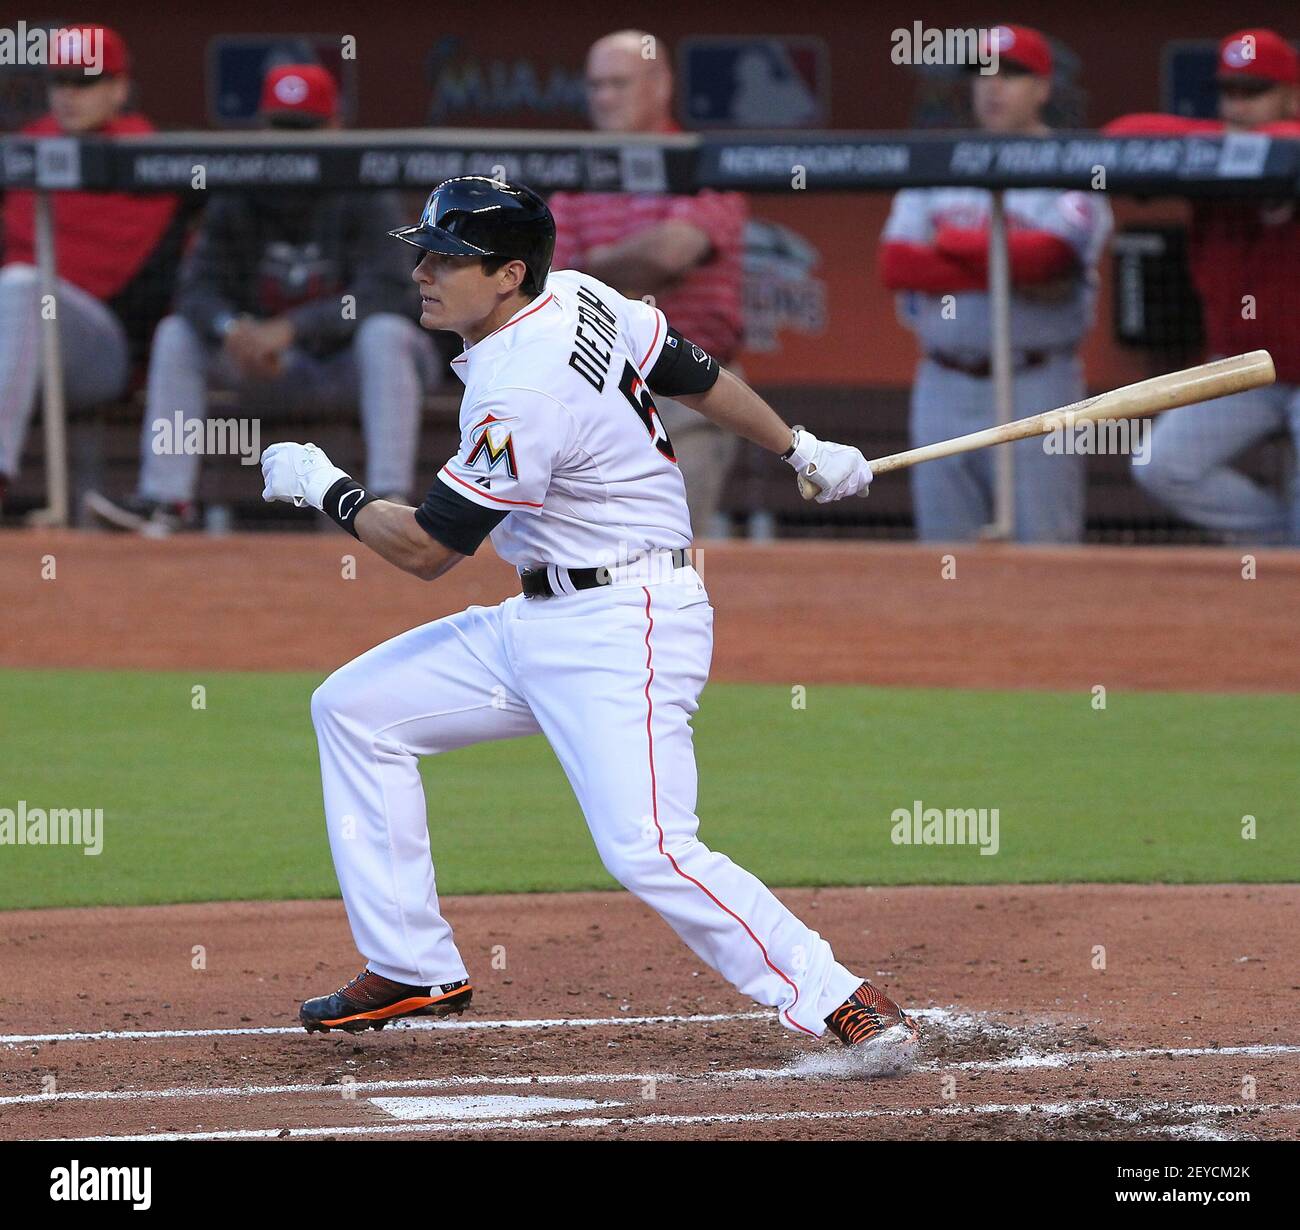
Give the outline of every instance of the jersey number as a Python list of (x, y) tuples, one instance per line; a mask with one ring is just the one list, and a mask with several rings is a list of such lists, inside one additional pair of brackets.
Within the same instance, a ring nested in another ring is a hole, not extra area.
[(658, 451), (670, 460), (676, 462), (675, 456), (671, 442), (658, 413), (650, 391), (630, 361), (626, 361), (619, 386), (620, 390), (641, 419)]

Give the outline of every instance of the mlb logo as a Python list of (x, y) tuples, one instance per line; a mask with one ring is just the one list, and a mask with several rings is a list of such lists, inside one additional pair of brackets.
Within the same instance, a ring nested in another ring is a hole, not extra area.
[(828, 123), (829, 55), (824, 40), (808, 37), (699, 37), (683, 40), (678, 49), (678, 73), (682, 86), (680, 108), (682, 126), (689, 128), (727, 128), (752, 129), (820, 127)]

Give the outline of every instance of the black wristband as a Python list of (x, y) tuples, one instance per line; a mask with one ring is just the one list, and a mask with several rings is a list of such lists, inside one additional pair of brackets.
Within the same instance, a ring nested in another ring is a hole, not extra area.
[(334, 483), (327, 491), (322, 502), (322, 511), (355, 538), (359, 538), (354, 524), (356, 516), (363, 507), (379, 498), (367, 492), (364, 487), (353, 479), (345, 476)]
[(795, 451), (797, 444), (798, 433), (803, 429), (801, 425), (797, 425), (792, 428), (792, 441), (790, 446), (784, 453), (780, 454), (780, 460), (784, 461), (788, 461)]

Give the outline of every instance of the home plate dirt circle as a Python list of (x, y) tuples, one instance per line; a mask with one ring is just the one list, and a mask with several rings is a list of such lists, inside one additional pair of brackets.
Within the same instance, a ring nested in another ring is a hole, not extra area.
[[(22, 911), (0, 915), (0, 941), (10, 973), (0, 1004), (0, 1135), (7, 1139), (613, 1138), (626, 1139), (1292, 1139), (1300, 1134), (1300, 1040), (1294, 1028), (1290, 922), (1300, 904), (1297, 886), (1090, 886), (781, 890), (856, 967), (905, 1000), (920, 1022), (923, 1040), (914, 1070), (891, 1079), (867, 1079), (842, 1046), (794, 1037), (675, 945), (665, 926), (626, 893), (447, 899), (477, 988), (473, 1012), (457, 1020), (402, 1023), (366, 1036), (306, 1035), (293, 1022), (300, 998), (347, 979), (355, 959), (339, 902), (236, 903), (119, 909)], [(190, 945), (203, 942), (212, 956), (205, 972), (189, 967)], [(506, 937), (511, 968), (494, 972), (488, 956)], [(1091, 943), (1108, 944), (1108, 970), (1090, 968)]]

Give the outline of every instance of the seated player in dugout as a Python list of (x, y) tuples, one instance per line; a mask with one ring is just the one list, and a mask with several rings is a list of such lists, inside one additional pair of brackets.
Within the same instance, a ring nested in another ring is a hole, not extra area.
[[(75, 410), (114, 400), (127, 392), (134, 369), (144, 360), (150, 335), (171, 298), (185, 227), (184, 211), (176, 194), (61, 191), (50, 196), (56, 263), (55, 293), (63, 386), (67, 404)], [(10, 485), (18, 476), (24, 445), (42, 385), (41, 288), (37, 266), (35, 197), (31, 191), (9, 189), (3, 196), (3, 266), (0, 270), (0, 514)], [(154, 132), (154, 125), (135, 107), (130, 54), (120, 34), (103, 25), (64, 27), (53, 32), (47, 75), (49, 111), (20, 130), (25, 137), (114, 136)]]
[[(404, 219), (395, 194), (356, 190), (290, 191), (271, 189), (212, 192), (194, 244), (183, 262), (173, 313), (160, 322), (151, 349), (137, 490), (124, 498), (89, 492), (85, 507), (107, 527), (158, 535), (196, 526), (201, 454), (158, 443), (183, 438), (206, 420), (210, 388), (234, 391), (240, 415), (272, 420), (277, 410), (308, 409), (360, 414), (370, 488), (404, 500), (414, 491), (420, 415), (424, 394), (441, 385), (444, 369), (430, 338), (416, 325), (417, 302), (405, 263), (383, 236)], [(259, 113), (265, 127), (291, 129), (340, 128), (337, 84), (324, 68), (310, 63), (273, 67), (263, 82)], [(180, 416), (182, 431), (164, 431)]]
[[(696, 194), (638, 193), (554, 193), (548, 201), (557, 226), (555, 266), (585, 271), (630, 298), (650, 297), (678, 328), (723, 364), (731, 365), (742, 344), (743, 247), (749, 207), (743, 194), (703, 190)], [(622, 30), (595, 41), (586, 59), (587, 103), (593, 129), (604, 132), (670, 133), (680, 131), (672, 116), (674, 83), (667, 44), (642, 30)], [(720, 508), (726, 482), (740, 449), (739, 439), (677, 399), (663, 396), (656, 401), (660, 418), (673, 440), (678, 465), (685, 482), (691, 526), (697, 536), (728, 536), (729, 528)]]
[(872, 473), (859, 450), (796, 430), (711, 355), (677, 332), (662, 311), (577, 271), (550, 271), (556, 230), (546, 203), (526, 188), (465, 176), (435, 188), (419, 224), (393, 233), (422, 251), (417, 268), (425, 328), (458, 333), (466, 347), (453, 366), (465, 384), (459, 451), (443, 466), (420, 508), (378, 499), (310, 444), (279, 443), (263, 454), (264, 498), (317, 508), (392, 564), (422, 579), (438, 578), (490, 537), (496, 553), (519, 569), (522, 592), (493, 607), (477, 605), (394, 638), (332, 674), (313, 696), (327, 824), (345, 906), (365, 967), (352, 983), (302, 1004), (299, 1019), (308, 1031), (375, 1029), (398, 1017), (463, 1011), (472, 995), (468, 973), (438, 906), (418, 757), (480, 742), (544, 733), (560, 759), (608, 872), (663, 916), (689, 946), (742, 993), (776, 1009), (784, 1027), (812, 1038), (831, 1032), (877, 1070), (907, 1066), (915, 1052), (916, 1028), (894, 1001), (836, 961), (827, 942), (801, 922), (756, 878), (697, 840), (695, 756), (690, 725), (711, 659), (713, 607), (686, 550), (691, 543), (683, 480), (657, 409), (657, 395), (676, 396), (722, 427), (778, 455), (819, 486), (821, 503), (865, 492)]
[[(988, 289), (989, 191), (972, 187), (906, 189), (895, 196), (880, 246), (880, 270), (885, 287), (897, 291), (901, 323), (915, 333), (922, 354), (912, 389), (910, 423), (913, 448), (993, 426), (996, 421), (991, 353), (991, 307)], [(1086, 387), (1078, 349), (1094, 321), (1098, 262), (1113, 222), (1105, 194), (1037, 188), (1004, 192), (1011, 285), (1010, 320), (1013, 374), (1013, 419), (1083, 399)], [(1052, 91), (1053, 55), (1046, 36), (1029, 27), (1002, 25), (988, 32), (998, 45), (997, 72), (971, 74), (973, 112), (982, 130), (1001, 135), (1046, 135), (1051, 131), (1042, 117)], [(1047, 453), (1041, 438), (1012, 443), (1014, 462), (1014, 538), (1025, 543), (1071, 543), (1081, 540), (1084, 528), (1085, 456)], [(984, 450), (930, 462), (911, 473), (917, 533), (922, 540), (963, 541), (978, 538), (994, 516), (995, 452)]]
[[(1266, 348), (1275, 359), (1277, 383), (1220, 399), (1208, 407), (1175, 409), (1156, 420), (1148, 463), (1131, 467), (1137, 485), (1185, 520), (1234, 542), (1300, 545), (1300, 488), (1293, 471), (1281, 488), (1257, 484), (1232, 463), (1249, 448), (1272, 435), (1288, 434), (1293, 449), (1300, 448), (1300, 315), (1294, 298), (1300, 281), (1300, 215), (1294, 195), (1286, 200), (1192, 200), (1188, 250), (1191, 275), (1201, 301), (1208, 355), (1211, 359)], [(1220, 41), (1217, 56), (1218, 119), (1198, 119), (1158, 113), (1123, 115), (1106, 126), (1107, 134), (1184, 136), (1247, 132), (1300, 139), (1300, 61), (1295, 48), (1272, 29), (1237, 30)]]

